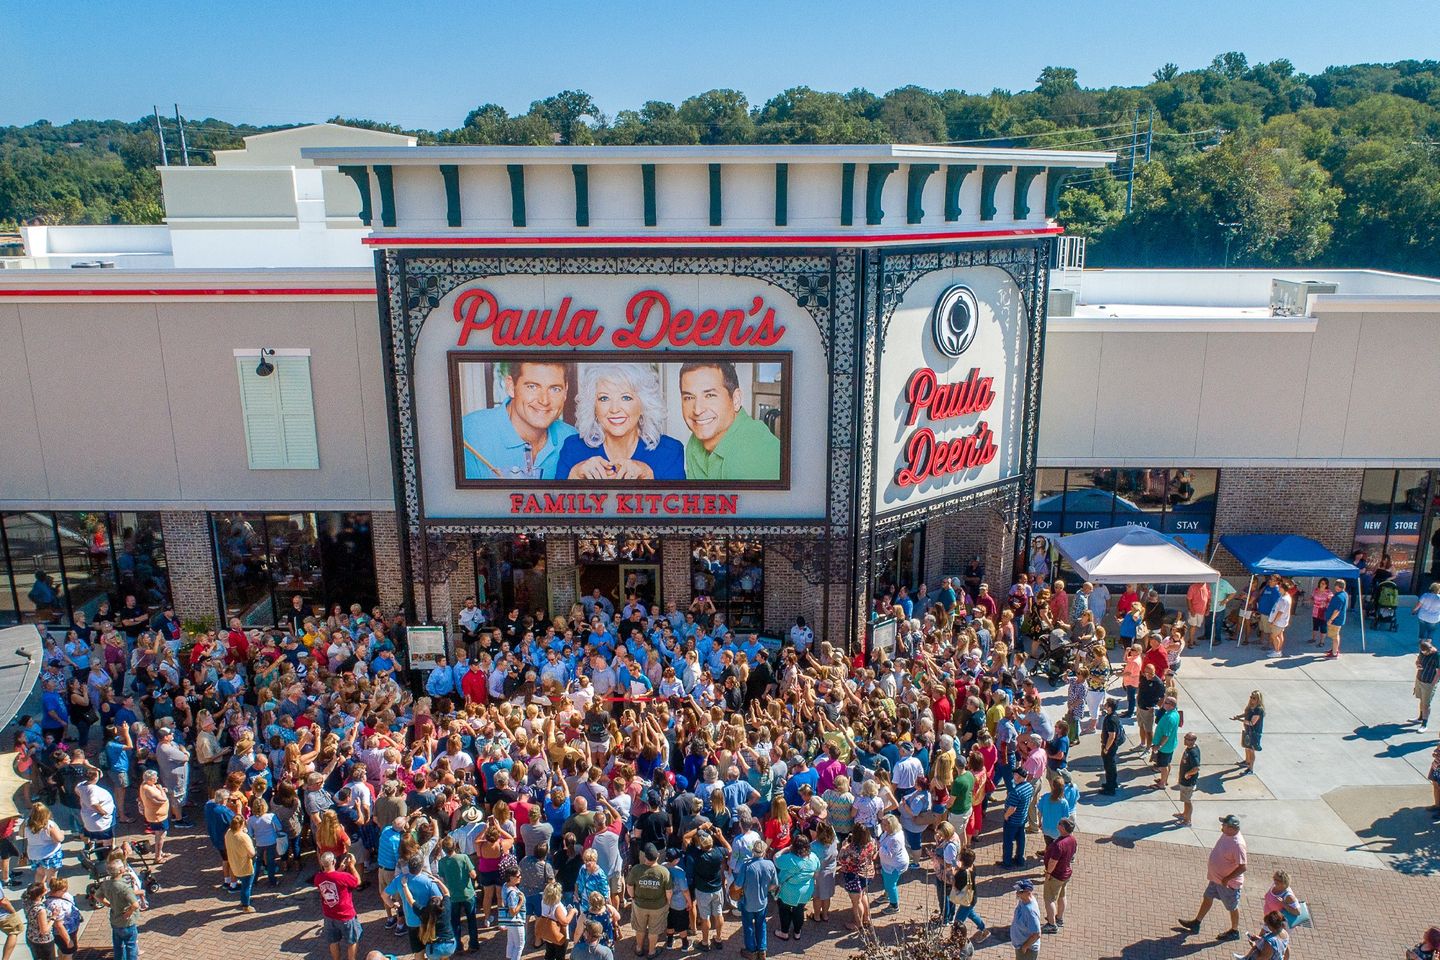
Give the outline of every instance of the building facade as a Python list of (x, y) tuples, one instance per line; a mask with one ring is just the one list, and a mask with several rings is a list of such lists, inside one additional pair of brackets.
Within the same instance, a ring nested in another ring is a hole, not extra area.
[[(152, 611), (172, 602), (183, 619), (271, 623), (297, 594), (313, 605), (372, 604), (449, 626), (468, 595), (493, 608), (565, 614), (584, 593), (683, 609), (704, 597), (737, 629), (780, 635), (802, 614), (825, 640), (858, 641), (875, 597), (977, 569), (1004, 585), (1016, 561), (1042, 568), (1057, 561), (1048, 539), (1121, 522), (1162, 528), (1230, 573), (1220, 534), (1294, 531), (1389, 562), (1408, 590), (1437, 576), (1440, 430), (1409, 398), (1440, 351), (1440, 283), (1367, 271), (1081, 271), (1058, 243), (1053, 204), (1069, 172), (1106, 163), (1106, 155), (907, 147), (439, 149), (327, 130), (247, 144), (254, 157), (165, 176), (175, 224), (104, 237), (52, 228), (27, 238), (41, 255), (0, 277), (0, 622), (93, 618), (134, 596)], [(243, 262), (223, 265), (238, 209), (277, 241), (240, 243)], [(1329, 284), (1299, 307), (1270, 303), (1272, 282)], [(117, 249), (115, 269), (69, 269)], [(293, 204), (293, 222), (265, 221), (265, 208)]]

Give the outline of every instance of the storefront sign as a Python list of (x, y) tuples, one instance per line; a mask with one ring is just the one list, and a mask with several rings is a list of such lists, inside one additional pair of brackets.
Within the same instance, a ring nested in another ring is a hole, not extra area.
[[(652, 288), (636, 292), (627, 302), (621, 327), (611, 332), (610, 345), (621, 350), (647, 350), (659, 347), (701, 347), (726, 348), (775, 346), (783, 339), (787, 327), (777, 321), (775, 308), (768, 306), (762, 296), (754, 296), (747, 306), (676, 308), (665, 294)], [(460, 295), (453, 304), (453, 318), (460, 326), (456, 346), (467, 347), (472, 333), (488, 330), (492, 344), (501, 347), (591, 347), (599, 343), (606, 330), (597, 307), (576, 308), (567, 294), (555, 308), (546, 308), (502, 305), (496, 295), (486, 288), (473, 288)]]
[[(915, 431), (905, 443), (904, 465), (897, 472), (895, 482), (901, 486), (915, 486), (930, 478), (963, 472), (991, 462), (997, 451), (988, 423), (981, 419), (972, 433), (948, 441), (938, 439), (932, 427), (922, 427)], [(993, 378), (980, 376), (980, 369), (972, 367), (962, 384), (941, 383), (939, 372), (929, 368), (918, 369), (911, 375), (906, 388), (906, 399), (911, 406), (905, 423), (913, 427), (922, 413), (933, 423), (983, 413), (994, 404)]]
[(444, 625), (415, 625), (407, 628), (406, 635), (410, 669), (430, 670), (438, 666), (438, 658), (448, 654)]
[(568, 515), (605, 515), (706, 516), (735, 515), (739, 509), (740, 499), (739, 495), (693, 494), (646, 494), (642, 493), (592, 494), (559, 493), (527, 494), (515, 493), (509, 497), (511, 514)]
[(827, 515), (830, 363), (813, 310), (804, 309), (785, 288), (753, 278), (705, 274), (590, 274), (574, 272), (477, 276), (444, 294), (415, 344), (412, 371), (425, 516), (432, 519), (531, 517), (594, 520), (628, 517), (682, 520), (772, 518), (820, 519)]
[(1027, 345), (1022, 307), (1013, 279), (997, 268), (977, 267), (934, 271), (912, 285), (897, 305), (885, 333), (881, 365), (877, 443), (877, 513), (943, 498), (1013, 477), (1019, 473)]

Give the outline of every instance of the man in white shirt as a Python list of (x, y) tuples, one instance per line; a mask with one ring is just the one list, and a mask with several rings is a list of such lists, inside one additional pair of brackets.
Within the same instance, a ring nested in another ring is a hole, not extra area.
[(76, 787), (81, 821), (87, 843), (98, 858), (103, 859), (113, 844), (115, 817), (115, 801), (111, 792), (100, 784), (101, 771), (93, 766), (87, 768), (85, 781)]
[(479, 639), (479, 630), (485, 621), (485, 612), (477, 606), (475, 597), (467, 597), (458, 618), (461, 635), (461, 639), (467, 650), (473, 650)]
[(1272, 608), (1268, 617), (1270, 625), (1270, 637), (1273, 649), (1267, 653), (1267, 657), (1276, 658), (1282, 656), (1285, 639), (1285, 630), (1288, 626), (1291, 618), (1293, 604), (1291, 593), (1282, 582), (1278, 598)]
[(808, 625), (803, 616), (797, 616), (795, 624), (789, 631), (791, 643), (798, 654), (803, 654), (808, 651), (814, 640), (813, 630)]
[(898, 746), (902, 758), (892, 772), (891, 778), (896, 790), (897, 799), (902, 799), (914, 790), (919, 779), (924, 773), (924, 766), (914, 754), (914, 745), (909, 741), (902, 741)]

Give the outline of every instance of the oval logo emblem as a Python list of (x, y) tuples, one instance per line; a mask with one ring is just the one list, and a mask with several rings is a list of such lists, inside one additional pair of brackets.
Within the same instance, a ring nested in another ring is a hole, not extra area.
[(979, 308), (977, 297), (969, 287), (964, 285), (956, 285), (946, 289), (939, 298), (933, 312), (932, 321), (932, 338), (937, 349), (943, 354), (951, 358), (960, 357), (973, 341), (978, 328)]

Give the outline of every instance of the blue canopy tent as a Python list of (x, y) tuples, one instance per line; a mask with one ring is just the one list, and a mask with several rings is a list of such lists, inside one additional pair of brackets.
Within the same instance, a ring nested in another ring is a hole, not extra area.
[(1321, 577), (1345, 579), (1355, 585), (1363, 649), (1366, 645), (1364, 624), (1363, 593), (1359, 584), (1360, 569), (1340, 558), (1315, 540), (1297, 535), (1256, 534), (1221, 536), (1221, 543), (1253, 576), (1259, 575), (1278, 574), (1289, 577)]

